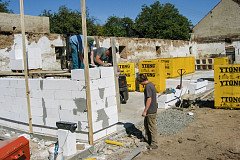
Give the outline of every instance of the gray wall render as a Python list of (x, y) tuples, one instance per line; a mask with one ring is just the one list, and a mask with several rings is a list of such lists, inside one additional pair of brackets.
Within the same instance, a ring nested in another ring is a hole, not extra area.
[[(49, 26), (50, 26), (48, 17), (32, 16), (25, 15), (25, 31), (29, 33), (50, 33), (50, 31)], [(3, 32), (7, 32), (20, 33), (21, 31), (20, 15), (14, 14), (0, 13), (0, 20), (1, 18), (0, 25), (0, 31)]]
[[(84, 76), (80, 77), (82, 80), (76, 80), (75, 75), (84, 75), (84, 70), (76, 70), (74, 74), (72, 80), (68, 79), (29, 79), (30, 93), (30, 99), (33, 124), (33, 132), (37, 134), (43, 134), (52, 136), (56, 136), (57, 129), (56, 126), (56, 122), (61, 120), (64, 121), (74, 122), (78, 124), (77, 133), (77, 139), (88, 141), (88, 124), (86, 108), (86, 94)], [(94, 136), (94, 141), (116, 131), (116, 124), (118, 121), (118, 117), (116, 96), (114, 79), (113, 68), (90, 68), (90, 82), (92, 110), (92, 116)], [(8, 78), (0, 78), (0, 125), (28, 132), (28, 116), (26, 99), (25, 88), (25, 83), (24, 79)]]

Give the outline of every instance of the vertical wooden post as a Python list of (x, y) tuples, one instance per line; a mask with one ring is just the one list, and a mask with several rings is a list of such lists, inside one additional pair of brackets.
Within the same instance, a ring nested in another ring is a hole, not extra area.
[(23, 53), (24, 69), (25, 81), (26, 93), (27, 103), (28, 111), (29, 127), (29, 133), (31, 134), (33, 133), (32, 122), (32, 118), (30, 102), (30, 93), (29, 88), (28, 71), (28, 66), (26, 52), (25, 36), (25, 32), (24, 15), (24, 7), (23, 0), (20, 0), (20, 10), (21, 24), (22, 40), (22, 49)]
[(88, 51), (87, 34), (86, 17), (86, 5), (85, 0), (81, 0), (82, 4), (81, 2), (82, 21), (82, 31), (84, 39), (84, 66), (85, 64), (84, 72), (85, 78), (86, 90), (87, 108), (88, 123), (89, 139), (89, 144), (92, 145), (93, 145), (93, 135), (92, 118), (91, 102), (90, 87), (89, 69), (88, 56)]
[(118, 65), (116, 59), (116, 55), (115, 42), (115, 38), (112, 37), (111, 40), (112, 53), (113, 65), (114, 70), (115, 84), (116, 92), (117, 104), (118, 112), (121, 112), (120, 95), (119, 88), (118, 78), (118, 74), (117, 71)]
[(100, 47), (99, 40), (97, 36), (94, 37), (96, 44), (96, 48), (99, 48)]

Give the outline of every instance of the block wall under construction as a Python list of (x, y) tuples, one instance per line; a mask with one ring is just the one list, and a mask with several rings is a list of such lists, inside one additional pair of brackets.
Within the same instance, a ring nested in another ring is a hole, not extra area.
[[(56, 121), (65, 121), (77, 123), (78, 127), (76, 131), (78, 140), (88, 141), (88, 125), (86, 101), (86, 89), (84, 77), (84, 70), (80, 69), (78, 70), (73, 70), (72, 75), (72, 79), (55, 79), (51, 78), (43, 79), (29, 79), (31, 109), (33, 126), (33, 132), (37, 134), (42, 134), (56, 137), (57, 133)], [(90, 68), (90, 89), (92, 109), (93, 133), (94, 141), (103, 137), (116, 131), (116, 124), (118, 121), (118, 116), (115, 86), (113, 67), (103, 68)], [(20, 78), (0, 78), (0, 90), (1, 88), (0, 97), (0, 125), (27, 132), (29, 128), (28, 125), (28, 116), (26, 95), (25, 88), (25, 80)]]

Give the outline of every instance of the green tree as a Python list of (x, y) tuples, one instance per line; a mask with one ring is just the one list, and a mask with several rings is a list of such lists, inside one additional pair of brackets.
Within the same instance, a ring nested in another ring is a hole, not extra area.
[(13, 11), (9, 9), (8, 10), (9, 2), (4, 1), (6, 2), (1, 1), (3, 0), (0, 0), (0, 12), (9, 13), (13, 13)]
[[(50, 18), (50, 31), (51, 33), (66, 34), (70, 33), (73, 34), (81, 34), (82, 32), (82, 24), (81, 13), (78, 11), (74, 11), (70, 9), (65, 6), (60, 6), (57, 13), (51, 13), (50, 11), (44, 10), (40, 16), (46, 16)], [(92, 16), (91, 18), (87, 12), (87, 20), (86, 18), (87, 24), (87, 29), (88, 35), (94, 35), (97, 33), (95, 23), (94, 25), (95, 20)]]
[(121, 18), (114, 16), (110, 16), (107, 20), (106, 24), (103, 27), (104, 31), (104, 35), (107, 36), (125, 37), (132, 37), (136, 34), (135, 33), (133, 29), (133, 24), (134, 24), (133, 20), (127, 17)]
[(160, 4), (160, 3), (161, 2), (157, 1), (155, 3), (149, 6), (144, 5), (143, 4), (141, 13), (138, 15), (135, 21), (135, 25), (134, 27), (139, 37), (145, 38), (149, 38), (170, 39), (178, 39), (185, 40), (189, 39), (190, 28), (192, 25), (190, 21), (185, 17), (179, 13), (178, 9), (173, 5), (169, 3), (164, 4)]

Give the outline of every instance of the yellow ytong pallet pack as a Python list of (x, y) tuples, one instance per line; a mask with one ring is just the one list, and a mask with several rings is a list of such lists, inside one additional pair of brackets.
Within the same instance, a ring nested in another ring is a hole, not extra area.
[[(157, 92), (163, 92), (166, 88), (166, 77), (165, 68), (165, 64), (163, 63), (159, 60), (146, 60), (139, 62), (139, 73), (144, 74), (148, 77), (148, 80), (152, 82), (155, 85)], [(140, 92), (143, 92), (144, 90), (144, 86), (140, 84), (139, 83), (139, 88)]]
[(229, 64), (229, 60), (228, 57), (217, 57), (219, 58), (214, 58), (214, 66), (217, 65), (225, 65)]
[(118, 66), (120, 70), (120, 73), (126, 75), (126, 78), (129, 92), (130, 91), (135, 91), (136, 89), (135, 70), (135, 64), (130, 62), (126, 62), (128, 63), (118, 63)]
[(184, 74), (187, 74), (195, 72), (195, 58), (193, 57), (176, 57), (174, 58), (165, 58), (157, 59), (160, 61), (165, 64), (166, 73), (166, 77), (169, 78), (179, 77), (180, 76), (178, 72), (179, 69), (183, 69), (187, 72)]
[(215, 65), (214, 70), (214, 76), (215, 86), (214, 84), (215, 89), (214, 93), (215, 101), (215, 108), (240, 108), (240, 64), (236, 64), (232, 65)]

